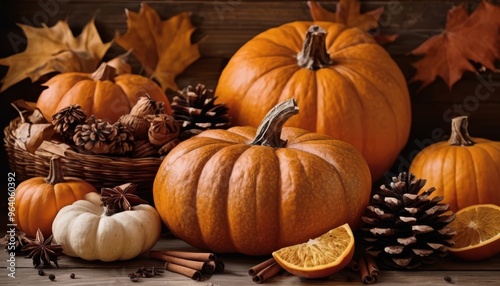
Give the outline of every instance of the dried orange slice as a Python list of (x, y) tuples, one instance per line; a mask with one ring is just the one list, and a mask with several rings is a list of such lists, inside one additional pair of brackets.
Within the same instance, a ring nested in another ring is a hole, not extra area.
[(355, 240), (351, 229), (347, 223), (331, 230), (324, 234), (307, 242), (279, 249), (272, 254), (276, 261), (287, 271), (298, 276), (308, 278), (318, 278), (330, 276), (345, 267), (351, 260), (353, 256)]
[(456, 218), (449, 226), (455, 230), (457, 234), (453, 238), (455, 244), (448, 249), (454, 255), (465, 260), (479, 260), (494, 256), (500, 252), (500, 206), (489, 204), (479, 204), (464, 208), (456, 212)]

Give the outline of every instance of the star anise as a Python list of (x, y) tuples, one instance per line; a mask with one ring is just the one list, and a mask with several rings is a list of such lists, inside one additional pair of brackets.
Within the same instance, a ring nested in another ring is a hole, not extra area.
[(38, 228), (35, 239), (28, 239), (25, 247), (23, 247), (22, 251), (28, 251), (30, 252), (26, 258), (32, 258), (34, 267), (38, 267), (43, 261), (43, 266), (50, 266), (51, 261), (59, 268), (57, 261), (59, 255), (62, 253), (63, 249), (61, 245), (56, 244), (52, 244), (53, 235), (45, 240), (42, 232)]
[(148, 204), (148, 202), (142, 199), (138, 196), (134, 194), (137, 188), (137, 184), (127, 183), (122, 185), (111, 188), (101, 188), (101, 200), (103, 203), (103, 205), (114, 212), (118, 212), (126, 210), (131, 210), (133, 206), (141, 204)]

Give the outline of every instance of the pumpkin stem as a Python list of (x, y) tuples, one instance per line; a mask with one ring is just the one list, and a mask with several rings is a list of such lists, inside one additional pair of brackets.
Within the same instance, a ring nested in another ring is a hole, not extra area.
[(106, 63), (102, 63), (97, 69), (97, 70), (92, 73), (91, 76), (92, 79), (98, 81), (106, 81), (104, 80), (114, 81), (114, 78), (116, 73), (116, 69), (110, 65)]
[(256, 136), (250, 144), (257, 145), (268, 146), (276, 148), (282, 147), (286, 145), (286, 140), (281, 140), (281, 134), (282, 128), (286, 121), (292, 116), (298, 113), (299, 109), (295, 100), (292, 98), (273, 107), (266, 115), (258, 127)]
[(450, 137), (449, 141), (448, 141), (450, 145), (465, 146), (470, 146), (476, 143), (471, 139), (471, 138), (468, 133), (468, 128), (467, 130), (468, 122), (468, 117), (466, 116), (460, 116), (452, 119), (452, 128)]
[(52, 156), (50, 160), (49, 167), (49, 173), (47, 177), (45, 178), (45, 182), (50, 184), (53, 185), (64, 182), (66, 181), (63, 176), (61, 161), (60, 157), (56, 156)]
[(326, 42), (326, 36), (327, 32), (322, 28), (316, 25), (312, 25), (307, 31), (303, 45), (302, 50), (297, 56), (298, 65), (303, 68), (307, 68), (313, 70), (321, 69), (330, 65), (331, 63), (329, 54), (327, 53)]

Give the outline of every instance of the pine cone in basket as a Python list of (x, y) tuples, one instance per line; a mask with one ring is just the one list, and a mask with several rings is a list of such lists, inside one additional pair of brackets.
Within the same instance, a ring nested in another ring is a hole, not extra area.
[(455, 217), (447, 204), (439, 204), (443, 197), (435, 197), (431, 199), (429, 197), (436, 188), (431, 188), (419, 194), (419, 192), (425, 184), (426, 180), (418, 179), (412, 174), (408, 175), (403, 172), (390, 183), (389, 188), (384, 185), (374, 194), (365, 214), (362, 218), (364, 224), (361, 228), (363, 238), (368, 243), (367, 252), (379, 258), (383, 264), (391, 267), (411, 269), (419, 266), (424, 263), (432, 263), (440, 256), (447, 255), (448, 247), (453, 244), (452, 238), (455, 233), (448, 225)]
[(132, 132), (128, 127), (119, 122), (117, 122), (113, 125), (116, 126), (118, 131), (113, 143), (111, 146), (109, 153), (112, 154), (125, 154), (125, 153), (133, 151), (135, 144), (134, 134)]
[(52, 116), (52, 124), (56, 132), (62, 135), (64, 139), (68, 142), (73, 142), (73, 138), (76, 126), (85, 123), (87, 117), (84, 111), (79, 104), (75, 104), (64, 108), (60, 110)]
[(94, 114), (88, 119), (86, 121), (86, 123), (76, 126), (73, 138), (75, 145), (79, 150), (80, 152), (89, 154), (108, 154), (115, 142), (115, 139), (118, 134), (118, 127), (100, 119), (95, 118)]
[(231, 117), (227, 114), (228, 108), (225, 104), (215, 104), (216, 97), (214, 93), (213, 89), (208, 89), (204, 84), (199, 84), (194, 87), (190, 85), (180, 91), (178, 91), (171, 104), (172, 110), (172, 114), (181, 127), (181, 131), (179, 138), (182, 140), (189, 138), (207, 129), (227, 129), (231, 124)]

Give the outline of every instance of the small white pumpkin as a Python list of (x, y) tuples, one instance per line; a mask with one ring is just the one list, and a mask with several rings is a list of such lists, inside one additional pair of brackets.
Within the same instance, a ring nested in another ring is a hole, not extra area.
[(146, 204), (135, 205), (132, 209), (110, 215), (106, 215), (105, 208), (101, 205), (100, 194), (92, 193), (85, 196), (85, 200), (79, 200), (61, 209), (53, 222), (52, 229), (54, 240), (63, 247), (63, 253), (69, 256), (81, 258), (87, 260), (100, 260), (105, 262), (131, 259), (150, 250), (160, 237), (161, 229), (161, 219), (155, 208)]

